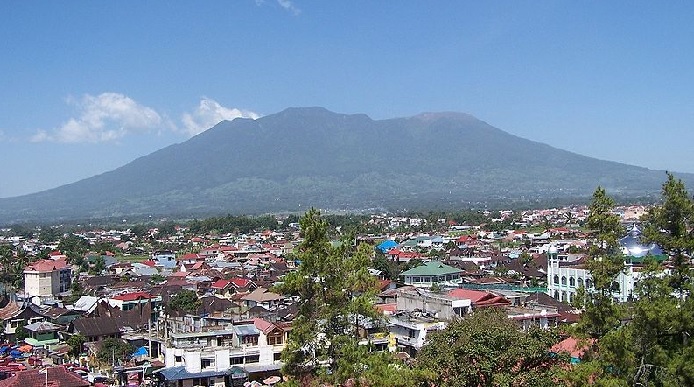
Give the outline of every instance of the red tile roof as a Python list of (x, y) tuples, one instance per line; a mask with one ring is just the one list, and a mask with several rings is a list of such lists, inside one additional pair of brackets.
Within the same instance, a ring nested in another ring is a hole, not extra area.
[(477, 307), (488, 306), (496, 306), (507, 305), (511, 302), (501, 296), (497, 296), (493, 294), (488, 292), (475, 290), (465, 289), (455, 289), (448, 292), (450, 296), (460, 299), (470, 299), (473, 305)]
[(111, 298), (115, 300), (128, 301), (134, 301), (138, 299), (149, 299), (153, 297), (148, 293), (146, 292), (134, 292), (132, 293), (127, 293), (119, 295), (113, 297)]
[(254, 317), (253, 322), (256, 328), (266, 334), (271, 331), (277, 327), (275, 325), (267, 321), (260, 318), (255, 318)]
[(4, 380), (0, 381), (0, 387), (20, 387), (39, 386), (60, 387), (82, 387), (90, 386), (90, 383), (74, 373), (70, 372), (61, 366), (47, 368), (47, 374), (41, 372), (37, 369), (33, 369), (19, 372), (14, 376)]
[(211, 284), (211, 288), (216, 289), (225, 289), (231, 282), (232, 281), (220, 279)]
[(378, 280), (377, 283), (378, 289), (381, 291), (385, 290), (392, 282), (391, 280), (384, 279), (382, 280)]
[(229, 280), (233, 284), (238, 288), (244, 288), (251, 284), (251, 279), (236, 277)]

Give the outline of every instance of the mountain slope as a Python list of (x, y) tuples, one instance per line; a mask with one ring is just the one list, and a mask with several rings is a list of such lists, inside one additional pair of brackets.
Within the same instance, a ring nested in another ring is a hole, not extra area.
[[(408, 118), (375, 121), (364, 115), (335, 114), (322, 108), (292, 108), (255, 120), (245, 119), (223, 122), (183, 143), (170, 146), (138, 159), (118, 169), (71, 184), (34, 194), (0, 200), (0, 221), (165, 214), (242, 213), (297, 210), (311, 206), (341, 208), (395, 207), (417, 203), (457, 203), (488, 198), (555, 197), (587, 196), (600, 184), (610, 192), (628, 195), (655, 194), (666, 177), (663, 172), (590, 158), (510, 135), (468, 115), (455, 113), (430, 113)], [(691, 181), (692, 175), (677, 175)]]

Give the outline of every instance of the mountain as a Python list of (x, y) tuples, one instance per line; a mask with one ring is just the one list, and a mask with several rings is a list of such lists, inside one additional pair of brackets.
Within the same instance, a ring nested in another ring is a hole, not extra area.
[[(185, 142), (164, 148), (112, 171), (53, 189), (20, 197), (0, 199), (0, 222), (181, 214), (188, 215), (293, 211), (314, 207), (339, 209), (396, 208), (431, 205), (464, 207), (469, 201), (575, 197), (588, 197), (599, 184), (615, 195), (636, 196), (657, 194), (666, 177), (664, 172), (586, 157), (509, 134), (469, 115), (456, 113), (429, 113), (407, 118), (373, 120), (365, 115), (337, 114), (322, 108), (290, 108), (258, 119), (238, 119), (222, 122)], [(694, 175), (680, 174), (684, 181), (694, 181)]]

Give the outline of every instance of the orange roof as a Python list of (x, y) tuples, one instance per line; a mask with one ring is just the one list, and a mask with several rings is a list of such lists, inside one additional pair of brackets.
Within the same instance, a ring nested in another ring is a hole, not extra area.
[(396, 310), (396, 303), (388, 303), (386, 304), (378, 304), (374, 305), (375, 308), (385, 314), (391, 314), (395, 312)]
[(119, 295), (113, 297), (111, 298), (115, 300), (128, 301), (132, 301), (143, 298), (144, 299), (149, 299), (153, 297), (148, 293), (146, 292), (134, 292), (132, 293), (127, 293)]

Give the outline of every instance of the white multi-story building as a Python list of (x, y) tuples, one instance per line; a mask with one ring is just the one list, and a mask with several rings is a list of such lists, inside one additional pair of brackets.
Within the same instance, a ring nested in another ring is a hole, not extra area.
[[(547, 288), (549, 295), (560, 301), (571, 302), (574, 298), (578, 289), (582, 287), (589, 291), (593, 290), (593, 280), (583, 260), (569, 261), (567, 256), (560, 255), (556, 246), (550, 246), (548, 250)], [(616, 302), (626, 302), (635, 296), (634, 291), (640, 275), (638, 268), (643, 262), (646, 256), (653, 256), (660, 261), (664, 261), (667, 257), (657, 245), (653, 244), (645, 245), (640, 242), (641, 232), (635, 225), (625, 237), (621, 238), (619, 242), (624, 256), (625, 268), (617, 277), (613, 285), (613, 295)]]
[(34, 297), (49, 298), (66, 291), (70, 289), (71, 283), (71, 268), (64, 259), (44, 259), (32, 263), (25, 268), (23, 273), (25, 286), (25, 295), (28, 297)]
[(219, 387), (231, 385), (230, 380), (234, 377), (229, 371), (234, 368), (241, 370), (247, 375), (277, 373), (282, 365), (280, 358), (288, 336), (288, 330), (282, 327), (264, 320), (257, 318), (251, 321), (234, 323), (219, 329), (207, 329), (196, 332), (185, 332), (171, 333), (163, 351), (165, 367), (156, 373), (160, 387), (173, 385), (191, 387), (209, 386)]

